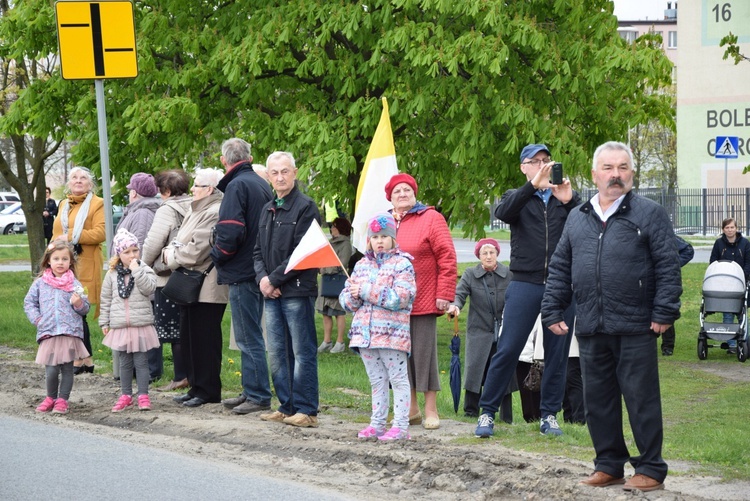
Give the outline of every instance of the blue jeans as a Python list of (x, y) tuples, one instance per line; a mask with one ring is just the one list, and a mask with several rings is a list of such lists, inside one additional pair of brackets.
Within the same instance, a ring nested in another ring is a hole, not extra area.
[[(480, 403), (482, 412), (494, 416), (513, 376), (520, 356), (540, 312), (545, 285), (512, 280), (506, 291), (503, 319), (502, 332), (497, 344), (497, 350), (490, 363)], [(567, 364), (571, 335), (557, 336), (545, 327), (543, 331), (543, 339), (545, 354), (545, 368), (542, 381), (540, 410), (541, 416), (554, 415), (561, 409), (565, 389)], [(572, 305), (565, 311), (564, 318), (572, 332), (575, 309)]]
[(241, 372), (243, 395), (252, 403), (265, 406), (270, 405), (271, 397), (268, 364), (266, 357), (266, 349), (261, 326), (261, 319), (263, 311), (263, 302), (259, 287), (254, 281), (229, 284), (229, 296), (236, 344), (241, 352)]
[[(656, 349), (657, 337), (652, 333), (637, 335), (613, 335), (599, 334), (578, 337), (582, 374), (584, 382), (584, 397), (586, 421), (596, 453), (595, 469), (619, 478), (623, 476), (625, 462), (630, 461), (636, 472), (662, 482), (667, 475), (668, 467), (662, 457), (663, 428), (657, 353)], [(627, 408), (633, 437), (640, 455), (631, 457), (624, 438), (622, 404), (623, 398)]]
[(276, 395), (280, 402), (279, 412), (289, 415), (300, 413), (312, 416), (317, 415), (319, 398), (317, 361), (317, 337), (314, 319), (314, 297), (296, 297), (286, 298), (282, 297), (277, 299), (265, 298), (267, 336), (272, 378)]

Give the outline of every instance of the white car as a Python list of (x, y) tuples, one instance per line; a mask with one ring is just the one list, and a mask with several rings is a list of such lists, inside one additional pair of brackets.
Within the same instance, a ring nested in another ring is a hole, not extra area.
[(25, 228), (26, 222), (20, 201), (0, 211), (0, 229), (5, 235), (17, 232), (16, 228), (23, 227)]

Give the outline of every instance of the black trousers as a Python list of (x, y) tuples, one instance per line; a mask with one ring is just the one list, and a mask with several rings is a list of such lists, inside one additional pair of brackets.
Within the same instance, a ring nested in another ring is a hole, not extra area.
[(541, 419), (541, 412), (540, 408), (541, 402), (541, 391), (532, 391), (523, 387), (523, 382), (528, 374), (532, 364), (527, 362), (519, 361), (516, 367), (516, 373), (521, 401), (523, 417), (526, 422), (539, 422)]
[(563, 405), (564, 421), (570, 423), (585, 424), (585, 416), (583, 390), (583, 382), (579, 357), (569, 357), (567, 365), (566, 387)]
[(221, 322), (227, 304), (203, 303), (180, 307), (180, 330), (183, 361), (186, 368), (187, 376), (192, 387), (188, 393), (193, 397), (198, 397), (209, 402), (219, 402), (221, 398), (221, 379), (222, 339)]
[(676, 333), (675, 331), (674, 324), (662, 334), (661, 351), (668, 350), (674, 351), (675, 346)]

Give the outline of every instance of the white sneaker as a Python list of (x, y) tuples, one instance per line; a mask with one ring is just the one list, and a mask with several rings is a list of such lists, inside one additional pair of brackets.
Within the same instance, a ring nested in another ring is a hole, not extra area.
[(346, 347), (345, 343), (339, 343), (337, 342), (330, 351), (332, 353), (340, 353), (345, 351)]
[(318, 353), (322, 353), (331, 350), (332, 346), (333, 346), (331, 342), (327, 342), (323, 341), (320, 345), (317, 350)]

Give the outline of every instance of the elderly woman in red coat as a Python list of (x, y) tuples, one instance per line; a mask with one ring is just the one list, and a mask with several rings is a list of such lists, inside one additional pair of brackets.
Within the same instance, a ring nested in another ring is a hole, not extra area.
[(409, 360), (409, 375), (411, 387), (411, 409), (410, 424), (418, 424), (423, 421), (416, 397), (417, 392), (424, 392), (425, 406), (423, 425), (425, 429), (438, 429), (440, 423), (437, 408), (437, 391), (441, 390), (437, 358), (437, 317), (444, 314), (454, 299), (457, 279), (457, 262), (455, 249), (449, 229), (443, 216), (432, 207), (426, 206), (415, 199), (419, 188), (413, 177), (404, 173), (394, 175), (385, 187), (386, 197), (393, 205), (392, 213), (397, 225), (397, 241), (400, 248), (414, 257), (413, 264), (416, 274), (417, 291), (411, 314), (410, 323), (412, 342), (412, 354)]

